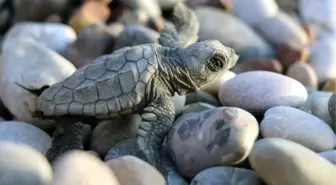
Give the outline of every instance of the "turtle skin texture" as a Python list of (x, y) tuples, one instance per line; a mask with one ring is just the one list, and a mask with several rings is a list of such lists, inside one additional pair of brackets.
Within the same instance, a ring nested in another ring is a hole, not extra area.
[(54, 133), (52, 145), (47, 153), (47, 157), (51, 162), (58, 156), (69, 150), (82, 149), (83, 123), (91, 119), (100, 121), (122, 117), (137, 113), (142, 117), (136, 136), (116, 144), (112, 149), (110, 159), (126, 155), (134, 155), (146, 161), (162, 172), (169, 184), (186, 184), (182, 181), (176, 180), (178, 174), (172, 165), (165, 166), (161, 156), (163, 140), (173, 125), (175, 114), (171, 97), (176, 93), (184, 94), (197, 91), (205, 85), (236, 64), (238, 57), (233, 49), (224, 46), (219, 41), (209, 40), (195, 43), (185, 48), (173, 47), (165, 47), (158, 44), (147, 44), (122, 48), (109, 55), (103, 55), (87, 65), (80, 68), (68, 78), (45, 89), (37, 99), (34, 116), (46, 119), (53, 119), (60, 123)]

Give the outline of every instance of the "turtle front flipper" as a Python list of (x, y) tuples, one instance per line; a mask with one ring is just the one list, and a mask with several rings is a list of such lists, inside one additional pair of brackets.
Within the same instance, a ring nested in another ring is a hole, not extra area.
[[(142, 120), (139, 125), (137, 136), (119, 143), (112, 148), (109, 153), (104, 160), (108, 160), (116, 158), (120, 156), (129, 155), (133, 155), (148, 162), (150, 164), (158, 169), (165, 177), (168, 182), (168, 185), (184, 185), (187, 183), (174, 184), (170, 183), (168, 179), (176, 179), (177, 172), (173, 174), (171, 170), (167, 171), (167, 167), (163, 166), (161, 152), (163, 141), (165, 136), (167, 135), (173, 124), (174, 118), (175, 116), (174, 107), (170, 97), (168, 95), (164, 96), (161, 96), (147, 106), (143, 111), (141, 115), (142, 116)], [(181, 182), (185, 181), (181, 177)], [(174, 174), (173, 178), (169, 177)]]
[(84, 124), (80, 122), (68, 123), (70, 122), (63, 122), (57, 126), (56, 129), (53, 134), (52, 146), (48, 149), (46, 156), (49, 161), (51, 162), (59, 156), (68, 151), (73, 150), (83, 150), (83, 146), (84, 128)]

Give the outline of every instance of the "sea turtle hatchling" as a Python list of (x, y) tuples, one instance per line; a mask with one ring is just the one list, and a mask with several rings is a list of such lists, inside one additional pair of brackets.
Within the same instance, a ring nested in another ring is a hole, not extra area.
[[(116, 156), (125, 155), (134, 155), (145, 160), (165, 174), (160, 165), (160, 150), (164, 138), (172, 127), (175, 115), (171, 97), (176, 92), (182, 95), (191, 92), (197, 91), (219, 75), (233, 67), (237, 61), (238, 57), (233, 49), (225, 46), (215, 39), (194, 43), (185, 48), (174, 47), (176, 48), (166, 47), (154, 43), (122, 48), (110, 54), (99, 57), (87, 65), (80, 68), (69, 77), (64, 80), (49, 87), (43, 87), (36, 101), (36, 108), (34, 115), (43, 119), (63, 120), (61, 125), (55, 130), (52, 146), (47, 153), (49, 160), (54, 158), (67, 150), (83, 148), (81, 141), (83, 126), (78, 121), (86, 121), (90, 119), (102, 120), (111, 119), (136, 113), (141, 114), (142, 118), (136, 137), (121, 142), (114, 147)], [(69, 120), (74, 123), (69, 123), (64, 120)]]

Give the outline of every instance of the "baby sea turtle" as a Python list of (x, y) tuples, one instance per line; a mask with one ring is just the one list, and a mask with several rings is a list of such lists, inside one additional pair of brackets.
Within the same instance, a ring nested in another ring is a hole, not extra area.
[(31, 92), (38, 95), (34, 116), (44, 119), (53, 119), (62, 124), (57, 127), (54, 136), (52, 146), (47, 153), (48, 160), (52, 160), (59, 155), (71, 149), (82, 149), (83, 124), (77, 121), (97, 120), (98, 121), (112, 119), (137, 113), (141, 114), (142, 119), (136, 136), (120, 143), (113, 147), (115, 156), (128, 155), (138, 156), (157, 168), (169, 179), (161, 165), (160, 152), (163, 140), (171, 128), (175, 117), (174, 108), (171, 97), (177, 92), (181, 95), (192, 92), (197, 91), (219, 75), (233, 67), (236, 63), (238, 58), (234, 50), (223, 45), (219, 41), (213, 40), (193, 43), (187, 47), (176, 47), (179, 43), (172, 44), (171, 48), (154, 43), (122, 48), (110, 54), (96, 58), (93, 62), (80, 68), (68, 78), (51, 86), (42, 87), (39, 92), (25, 88)]

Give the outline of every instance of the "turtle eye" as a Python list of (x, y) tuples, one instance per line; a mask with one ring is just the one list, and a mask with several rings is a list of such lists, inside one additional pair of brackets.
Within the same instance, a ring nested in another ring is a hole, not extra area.
[(224, 68), (226, 62), (225, 58), (221, 55), (219, 54), (217, 54), (213, 56), (208, 60), (207, 65), (208, 69), (213, 72), (217, 72)]

